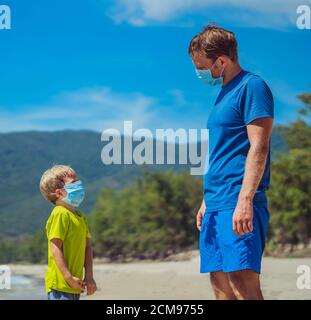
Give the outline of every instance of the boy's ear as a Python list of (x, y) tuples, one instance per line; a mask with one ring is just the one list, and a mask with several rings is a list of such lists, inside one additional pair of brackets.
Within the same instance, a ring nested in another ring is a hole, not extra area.
[(58, 198), (65, 196), (65, 193), (64, 195), (65, 191), (62, 189), (56, 189), (54, 193)]

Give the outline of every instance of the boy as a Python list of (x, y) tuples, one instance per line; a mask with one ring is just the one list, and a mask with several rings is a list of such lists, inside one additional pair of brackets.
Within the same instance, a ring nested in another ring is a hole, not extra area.
[[(84, 189), (82, 183), (78, 178), (74, 170), (68, 166), (62, 165), (56, 165), (44, 172), (41, 178), (40, 185), (40, 190), (44, 198), (54, 204), (55, 206), (46, 224), (46, 232), (48, 240), (48, 267), (45, 279), (46, 291), (48, 295), (48, 300), (80, 300), (80, 293), (84, 292), (85, 286), (87, 289), (87, 294), (90, 295), (96, 291), (96, 284), (93, 278), (93, 260), (91, 242), (91, 236), (85, 216), (77, 207), (80, 205), (84, 198)], [(85, 267), (84, 280), (82, 280), (83, 274), (83, 269)]]

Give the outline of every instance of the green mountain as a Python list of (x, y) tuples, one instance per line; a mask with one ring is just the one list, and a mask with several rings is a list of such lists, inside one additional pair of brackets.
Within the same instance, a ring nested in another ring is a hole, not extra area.
[[(73, 131), (45, 132), (30, 131), (26, 132), (0, 134), (0, 236), (16, 236), (34, 232), (40, 228), (43, 228), (53, 206), (42, 198), (39, 188), (40, 177), (45, 170), (55, 164), (67, 164), (73, 167), (85, 184), (87, 195), (81, 209), (89, 214), (101, 189), (106, 187), (113, 188), (121, 188), (132, 183), (135, 178), (142, 175), (144, 170), (185, 170), (189, 167), (185, 165), (104, 165), (101, 159), (101, 151), (104, 146), (100, 133), (89, 131)], [(281, 137), (275, 133), (272, 143), (279, 150), (284, 150), (284, 144)]]

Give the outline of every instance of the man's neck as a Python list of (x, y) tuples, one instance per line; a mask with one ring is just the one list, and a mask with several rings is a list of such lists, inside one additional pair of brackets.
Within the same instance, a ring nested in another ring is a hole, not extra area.
[(223, 85), (225, 85), (229, 83), (232, 79), (242, 71), (242, 69), (239, 63), (237, 62), (235, 63), (229, 63), (224, 73), (223, 81)]

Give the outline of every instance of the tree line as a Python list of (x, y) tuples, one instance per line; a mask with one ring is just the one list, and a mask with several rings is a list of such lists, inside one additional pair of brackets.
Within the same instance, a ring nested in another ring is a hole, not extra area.
[[(202, 179), (195, 178), (187, 172), (178, 173), (168, 172), (150, 172), (135, 180), (130, 186), (123, 189), (113, 189), (105, 188), (98, 198), (90, 216), (90, 226), (93, 237), (94, 250), (95, 256), (112, 259), (123, 259), (162, 258), (174, 253), (189, 249), (198, 249), (199, 234), (196, 228), (195, 216), (203, 197)], [(311, 177), (311, 129), (310, 125), (311, 105), (311, 94), (304, 94), (298, 97), (306, 106), (299, 111), (299, 116), (297, 120), (285, 126), (277, 126), (274, 130), (278, 131), (286, 142), (287, 150), (283, 152), (274, 152), (273, 157), (271, 175), (271, 186), (268, 191), (269, 209), (271, 216), (268, 234), (268, 246), (283, 246), (287, 244), (294, 245), (300, 243), (306, 245), (311, 241), (311, 189), (310, 185)], [(29, 262), (33, 263), (46, 262), (47, 250), (47, 242), (44, 230), (40, 230), (36, 234), (20, 238), (6, 238), (0, 239), (0, 263), (21, 262)]]

